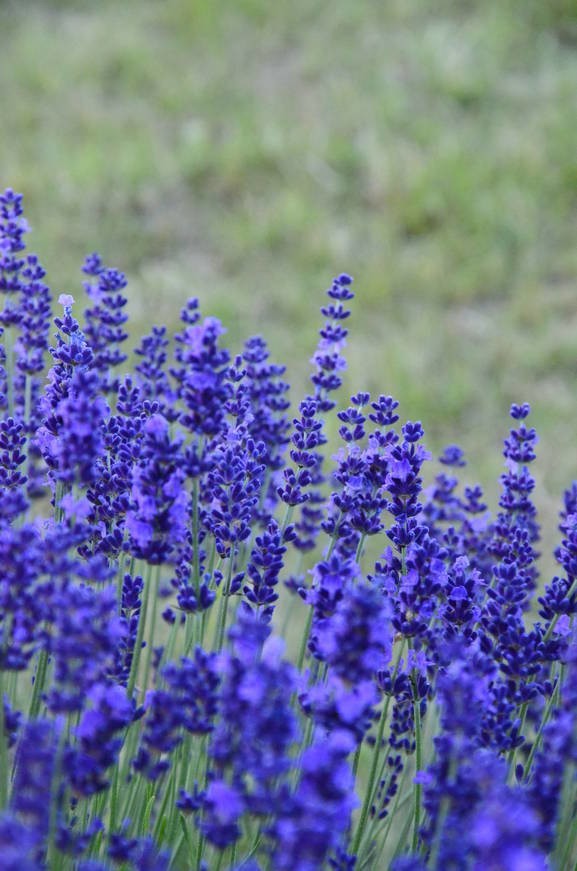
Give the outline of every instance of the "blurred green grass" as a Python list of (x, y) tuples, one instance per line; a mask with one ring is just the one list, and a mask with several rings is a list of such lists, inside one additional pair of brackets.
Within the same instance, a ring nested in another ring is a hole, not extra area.
[(319, 323), (318, 308), (331, 275), (344, 269), (355, 276), (358, 295), (350, 325), (348, 388), (395, 393), (407, 418), (422, 418), (433, 450), (458, 440), (472, 461), (468, 480), (480, 479), (494, 494), (510, 401), (531, 401), (542, 440), (536, 473), (550, 536), (561, 491), (577, 473), (577, 249), (574, 242), (577, 193), (577, 8), (571, 0), (443, 0), (431, 6), (418, 0), (341, 0), (272, 4), (263, 0), (135, 0), (88, 2), (0, 2), (0, 183), (24, 192), (33, 234), (30, 245), (41, 255), (55, 292), (77, 292), (83, 255), (94, 249), (129, 275), (134, 336), (154, 322), (174, 323), (187, 296), (199, 295), (204, 311), (224, 319), (232, 349), (257, 330), (268, 338), (276, 359), (287, 363), (295, 397), (303, 390)]

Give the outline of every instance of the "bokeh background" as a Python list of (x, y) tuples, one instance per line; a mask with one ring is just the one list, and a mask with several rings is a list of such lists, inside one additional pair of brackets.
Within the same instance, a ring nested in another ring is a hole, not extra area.
[(129, 276), (133, 337), (157, 321), (175, 328), (180, 307), (189, 295), (199, 295), (204, 312), (223, 319), (233, 351), (254, 331), (269, 339), (274, 358), (287, 364), (296, 399), (305, 387), (324, 291), (334, 273), (352, 272), (357, 293), (348, 352), (347, 390), (367, 389), (397, 395), (405, 418), (423, 420), (433, 450), (457, 440), (471, 460), (466, 476), (495, 494), (501, 463), (499, 453), (511, 401), (531, 401), (541, 440), (538, 464), (539, 502), (551, 538), (561, 491), (577, 474), (577, 8), (574, 0), (299, 0), (100, 0), (96, 2), (0, 0), (0, 183), (22, 191), (33, 232), (29, 243), (41, 256), (54, 291), (79, 295), (83, 256), (95, 249)]

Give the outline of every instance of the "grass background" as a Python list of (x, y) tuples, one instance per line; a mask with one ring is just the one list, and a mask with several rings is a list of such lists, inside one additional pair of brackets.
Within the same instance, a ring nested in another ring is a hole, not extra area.
[(81, 260), (92, 249), (129, 275), (133, 336), (158, 321), (175, 327), (179, 309), (189, 295), (199, 295), (204, 312), (223, 318), (232, 349), (257, 330), (269, 340), (275, 359), (287, 363), (296, 398), (304, 390), (324, 291), (333, 273), (352, 272), (358, 294), (350, 324), (348, 391), (364, 388), (398, 396), (404, 417), (423, 420), (433, 450), (458, 440), (472, 461), (466, 476), (495, 493), (509, 402), (530, 400), (541, 437), (537, 474), (548, 539), (552, 539), (560, 493), (577, 473), (577, 246), (577, 7), (572, 0), (437, 0), (330, 0), (272, 3), (267, 0), (104, 0), (97, 2), (0, 0), (0, 182), (23, 192), (32, 230), (31, 247), (40, 254), (55, 292), (79, 293)]

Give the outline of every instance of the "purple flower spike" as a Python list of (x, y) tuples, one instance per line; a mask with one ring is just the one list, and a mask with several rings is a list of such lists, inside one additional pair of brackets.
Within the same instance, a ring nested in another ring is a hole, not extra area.
[(166, 562), (173, 556), (175, 549), (185, 537), (190, 511), (190, 496), (184, 487), (185, 474), (182, 465), (182, 438), (171, 438), (168, 421), (160, 414), (155, 414), (144, 424), (142, 448), (138, 464), (134, 466), (132, 473), (131, 504), (126, 516), (126, 528), (130, 536), (130, 548), (137, 556), (155, 564)]
[(344, 273), (333, 280), (331, 288), (327, 291), (330, 301), (328, 305), (321, 308), (321, 312), (328, 320), (320, 331), (320, 341), (312, 360), (316, 367), (316, 372), (310, 377), (316, 389), (314, 395), (318, 402), (319, 412), (329, 412), (335, 405), (334, 401), (328, 398), (328, 394), (335, 391), (341, 386), (342, 380), (339, 373), (346, 369), (346, 362), (340, 352), (345, 347), (348, 330), (344, 328), (343, 323), (350, 315), (350, 311), (343, 304), (354, 298), (354, 293), (350, 289), (353, 279)]
[(110, 374), (112, 369), (126, 361), (127, 355), (120, 350), (120, 345), (129, 337), (124, 327), (128, 317), (124, 311), (127, 301), (122, 292), (128, 284), (123, 273), (115, 269), (105, 268), (98, 253), (94, 253), (87, 258), (83, 267), (83, 272), (95, 280), (84, 282), (84, 287), (93, 304), (85, 313), (86, 326), (84, 331), (88, 342), (94, 354), (93, 366), (100, 376), (103, 393), (117, 392), (119, 381)]

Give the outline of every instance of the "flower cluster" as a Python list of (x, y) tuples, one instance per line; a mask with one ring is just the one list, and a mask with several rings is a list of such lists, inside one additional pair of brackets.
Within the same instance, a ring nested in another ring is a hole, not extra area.
[(554, 577), (540, 576), (538, 515), (533, 496), (537, 438), (527, 402), (511, 406), (499, 502), (492, 514), (479, 484), (462, 480), (469, 468), (458, 445), (447, 446), (435, 472), (420, 421), (402, 420), (399, 403), (392, 395), (357, 392), (344, 403), (340, 396), (353, 279), (341, 273), (329, 287), (313, 368), (311, 392), (291, 409), (284, 367), (274, 362), (262, 336), (249, 337), (237, 354), (228, 350), (220, 320), (202, 315), (196, 298), (185, 304), (174, 340), (165, 326), (154, 326), (127, 354), (127, 278), (92, 253), (83, 265), (86, 306), (64, 292), (50, 338), (51, 297), (43, 267), (26, 248), (22, 197), (10, 190), (0, 195), (0, 615), (0, 867), (13, 871), (149, 870), (344, 871), (393, 868), (397, 871), (574, 868), (577, 861), (577, 482), (563, 494)]

